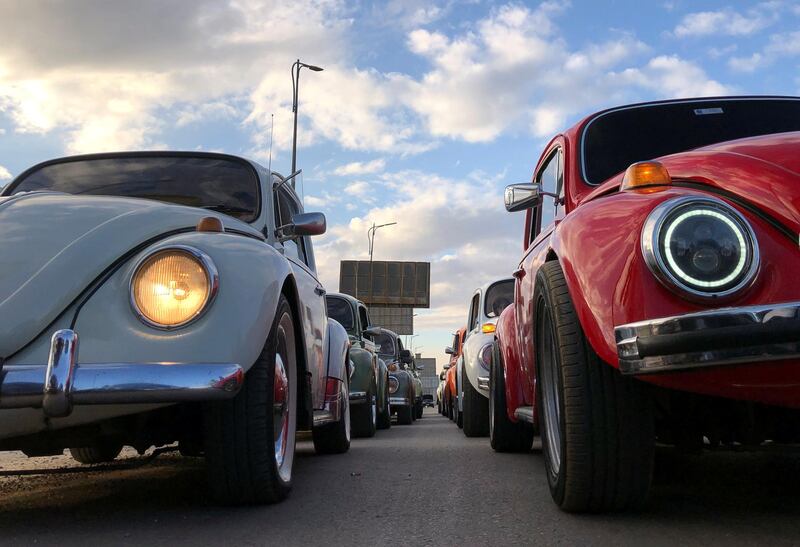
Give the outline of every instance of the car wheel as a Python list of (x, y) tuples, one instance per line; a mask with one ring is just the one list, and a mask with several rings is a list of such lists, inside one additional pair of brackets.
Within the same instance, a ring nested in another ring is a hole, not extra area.
[(505, 388), (504, 368), (498, 344), (494, 342), (493, 347), (493, 356), (490, 374), (489, 419), (489, 428), (490, 444), (495, 451), (502, 452), (520, 452), (529, 451), (532, 445), (534, 434), (533, 428), (527, 424), (520, 422), (514, 423), (508, 418)]
[[(458, 390), (458, 384), (457, 387), (457, 391), (461, 394), (454, 402), (455, 421), (458, 428), (463, 429), (463, 396), (464, 398), (463, 390)], [(462, 378), (464, 378), (463, 373), (463, 367), (462, 370)]]
[(111, 442), (99, 441), (93, 445), (88, 447), (75, 447), (69, 448), (70, 454), (73, 459), (80, 463), (89, 465), (110, 462), (116, 459), (122, 451), (123, 445), (119, 443)]
[(618, 371), (600, 360), (586, 339), (572, 303), (562, 269), (558, 262), (548, 262), (540, 268), (535, 281), (535, 335), (538, 413), (542, 421), (542, 442), (546, 469), (552, 498), (564, 510), (573, 512), (639, 509), (645, 504), (651, 480), (654, 456), (654, 425), (651, 399), (644, 385), (635, 379), (623, 377)]
[(349, 450), (351, 439), (351, 427), (349, 397), (349, 377), (345, 371), (345, 377), (340, 383), (340, 407), (339, 411), (340, 419), (336, 422), (323, 425), (313, 429), (312, 434), (314, 447), (318, 454), (338, 454), (346, 452)]
[(384, 401), (382, 410), (378, 417), (378, 421), (377, 425), (378, 429), (389, 429), (391, 426), (391, 411), (389, 402), (388, 383), (388, 379), (385, 383), (384, 397), (383, 400)]
[(367, 392), (365, 404), (357, 405), (356, 408), (351, 409), (351, 423), (352, 433), (354, 437), (372, 437), (375, 435), (377, 422), (377, 409), (376, 386), (372, 382)]
[(263, 350), (247, 374), (241, 391), (231, 400), (206, 405), (204, 418), (206, 463), (211, 491), (216, 499), (226, 504), (273, 503), (284, 499), (291, 489), (297, 419), (297, 361), (294, 322), (291, 308), (287, 299), (281, 294), (271, 329)]
[(483, 437), (489, 435), (489, 418), (488, 399), (480, 394), (472, 385), (468, 378), (464, 375), (464, 379), (463, 428), (464, 434), (468, 437)]
[(397, 418), (398, 424), (403, 425), (408, 425), (412, 424), (413, 420), (413, 407), (410, 405), (405, 405), (403, 406), (399, 406), (397, 412)]

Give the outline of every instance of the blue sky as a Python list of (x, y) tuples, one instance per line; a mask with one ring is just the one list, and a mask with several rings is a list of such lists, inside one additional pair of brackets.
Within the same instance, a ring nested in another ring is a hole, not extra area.
[(302, 72), (299, 162), (307, 208), (324, 210), (332, 228), (317, 244), (321, 278), (335, 290), (339, 260), (367, 256), (366, 229), (373, 222), (398, 221), (398, 226), (379, 231), (375, 259), (430, 260), (433, 264), (432, 309), (419, 311), (417, 347), (441, 360), (451, 332), (463, 323), (472, 288), (511, 272), (521, 252), (521, 218), (501, 211), (501, 187), (529, 178), (542, 146), (551, 136), (592, 111), (617, 104), (661, 98), (723, 94), (798, 94), (800, 83), (800, 3), (779, 0), (763, 2), (609, 1), (496, 2), (475, 0), (344, 2), (333, 0), (143, 1), (135, 3), (93, 0), (23, 2), (0, 0), (0, 184), (35, 162), (61, 155), (105, 150), (162, 148), (220, 150), (266, 161), (271, 113), (275, 121), (273, 168), (288, 173), (291, 127), (289, 66), (297, 58), (326, 67), (323, 73)]

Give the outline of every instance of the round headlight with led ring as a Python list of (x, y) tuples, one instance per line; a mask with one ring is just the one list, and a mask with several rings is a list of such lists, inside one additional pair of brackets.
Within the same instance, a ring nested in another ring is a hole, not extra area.
[(219, 284), (218, 272), (211, 258), (200, 250), (187, 246), (172, 246), (157, 251), (147, 256), (138, 263), (131, 278), (130, 289), (131, 305), (138, 316), (147, 325), (162, 329), (173, 329), (187, 325), (197, 319), (209, 306), (216, 294)]
[(757, 240), (751, 226), (740, 213), (720, 200), (711, 198), (687, 196), (666, 201), (654, 209), (646, 220), (642, 235), (642, 249), (647, 265), (656, 277), (669, 288), (697, 298), (719, 298), (733, 295), (750, 285), (755, 278), (759, 265), (759, 253)]

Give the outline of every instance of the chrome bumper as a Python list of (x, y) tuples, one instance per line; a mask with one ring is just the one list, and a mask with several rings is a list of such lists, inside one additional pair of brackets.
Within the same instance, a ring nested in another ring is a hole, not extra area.
[(69, 415), (75, 405), (124, 404), (151, 404), (208, 401), (228, 399), (236, 395), (244, 382), (244, 372), (238, 364), (222, 363), (207, 364), (203, 363), (112, 363), (78, 364), (78, 335), (73, 330), (58, 330), (52, 337), (48, 364), (6, 366), (0, 369), (0, 409), (23, 408), (42, 408), (47, 417), (64, 417)]
[(409, 398), (401, 397), (390, 397), (389, 400), (390, 406), (411, 406), (412, 404)]
[(639, 374), (661, 372), (710, 366), (737, 364), (795, 358), (800, 358), (800, 302), (720, 309), (633, 323), (616, 327), (615, 334), (621, 373), (626, 374)]
[(478, 379), (478, 388), (484, 390), (489, 390), (489, 381), (490, 381), (489, 377), (486, 377), (478, 376), (477, 381)]
[(354, 391), (349, 393), (350, 404), (361, 404), (367, 402), (367, 393), (363, 391)]

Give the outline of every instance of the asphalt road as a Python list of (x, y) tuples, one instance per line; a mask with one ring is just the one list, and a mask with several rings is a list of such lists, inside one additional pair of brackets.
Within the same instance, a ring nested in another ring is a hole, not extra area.
[[(558, 511), (550, 501), (540, 452), (517, 455), (494, 454), (486, 439), (468, 439), (450, 422), (429, 409), (423, 419), (410, 426), (395, 426), (371, 439), (355, 440), (348, 455), (316, 457), (310, 442), (300, 442), (294, 488), (290, 498), (282, 504), (264, 507), (218, 508), (207, 501), (201, 461), (166, 455), (140, 468), (110, 472), (0, 478), (0, 544), (123, 545), (176, 545), (181, 544), (238, 545), (498, 545), (565, 544), (569, 545), (800, 544), (800, 452), (772, 451), (752, 453), (713, 452), (698, 456), (681, 455), (660, 448), (652, 500), (647, 510), (638, 514), (574, 516)], [(0, 455), (0, 470), (68, 464), (68, 458), (23, 461), (11, 454)]]

